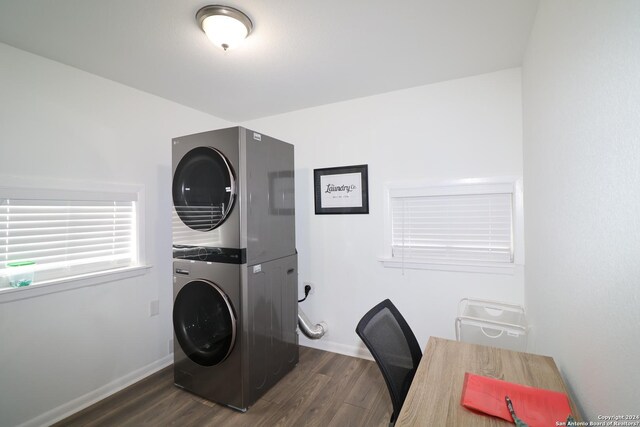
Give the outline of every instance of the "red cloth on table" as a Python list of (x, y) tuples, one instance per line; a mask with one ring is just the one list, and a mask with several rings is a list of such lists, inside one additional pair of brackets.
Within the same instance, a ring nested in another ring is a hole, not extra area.
[(461, 400), (461, 405), (471, 410), (488, 414), (513, 422), (512, 418), (506, 404), (505, 396), (509, 396), (516, 416), (530, 427), (555, 427), (557, 422), (565, 423), (571, 411), (567, 396), (562, 393), (508, 382), (496, 379), (473, 374), (466, 372)]

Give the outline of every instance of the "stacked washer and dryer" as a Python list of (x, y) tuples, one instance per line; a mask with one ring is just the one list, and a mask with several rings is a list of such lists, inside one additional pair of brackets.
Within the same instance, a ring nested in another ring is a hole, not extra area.
[(177, 386), (211, 401), (244, 411), (298, 363), (297, 309), (297, 254), (295, 248), (294, 209), (294, 150), (292, 145), (241, 127), (236, 127), (175, 138), (173, 142), (173, 270), (174, 381)]

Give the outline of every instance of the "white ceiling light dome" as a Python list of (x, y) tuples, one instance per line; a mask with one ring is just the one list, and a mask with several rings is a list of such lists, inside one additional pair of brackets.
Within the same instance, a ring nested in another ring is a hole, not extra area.
[(251, 33), (253, 26), (252, 22), (248, 16), (239, 10), (228, 6), (214, 5), (210, 5), (202, 8), (196, 13), (196, 19), (200, 27), (205, 33), (211, 42), (225, 50), (235, 47)]

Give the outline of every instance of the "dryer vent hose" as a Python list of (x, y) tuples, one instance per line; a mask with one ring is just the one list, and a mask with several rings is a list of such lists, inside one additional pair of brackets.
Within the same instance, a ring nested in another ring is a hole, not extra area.
[(327, 324), (323, 321), (317, 324), (313, 325), (312, 323), (299, 306), (298, 308), (298, 324), (301, 330), (308, 338), (313, 339), (319, 339), (327, 332), (328, 328)]

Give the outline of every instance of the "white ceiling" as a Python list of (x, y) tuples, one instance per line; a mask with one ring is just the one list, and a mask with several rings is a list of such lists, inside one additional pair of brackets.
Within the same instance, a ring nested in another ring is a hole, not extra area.
[(394, 2), (379, 0), (296, 0), (226, 1), (222, 3), (243, 10), (254, 22), (254, 31), (242, 45), (226, 52), (212, 45), (196, 24), (195, 13), (201, 6), (220, 3), (192, 0), (0, 0), (0, 41), (16, 47), (78, 68), (231, 121), (242, 121), (324, 104), (519, 66), (537, 9), (538, 0), (405, 0)]

